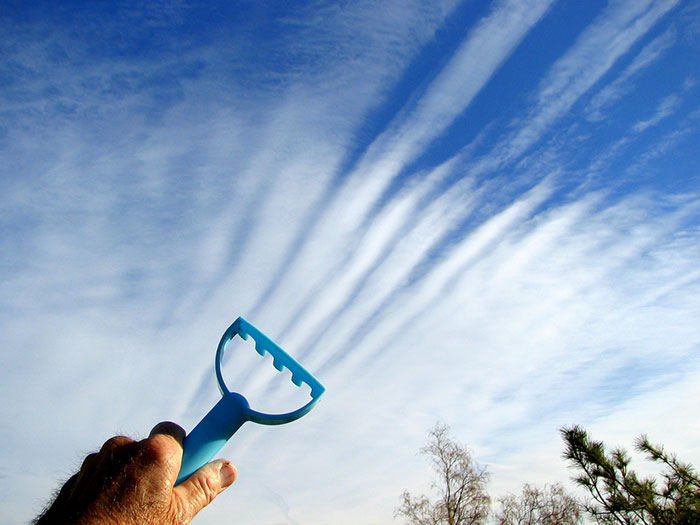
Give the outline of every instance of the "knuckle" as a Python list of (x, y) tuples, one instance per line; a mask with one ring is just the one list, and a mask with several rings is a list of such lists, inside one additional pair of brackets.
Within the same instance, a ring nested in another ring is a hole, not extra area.
[(90, 470), (94, 467), (97, 462), (99, 457), (98, 453), (92, 453), (87, 455), (83, 461), (81, 465), (80, 471)]
[(175, 443), (171, 437), (161, 434), (157, 434), (139, 443), (140, 455), (144, 462), (162, 467), (171, 464), (174, 460), (174, 447)]
[(106, 441), (102, 446), (100, 453), (111, 453), (116, 451), (134, 442), (133, 440), (127, 437), (123, 436), (114, 436)]
[(202, 496), (204, 506), (205, 506), (212, 502), (218, 494), (219, 490), (218, 483), (210, 477), (206, 476), (198, 476), (195, 481), (196, 486), (199, 492)]
[(159, 435), (145, 440), (140, 444), (140, 450), (141, 456), (149, 462), (160, 463), (164, 461), (167, 456), (167, 449), (163, 440)]
[(189, 524), (196, 514), (213, 501), (220, 492), (220, 486), (216, 477), (208, 476), (205, 468), (187, 480), (186, 491), (175, 492), (176, 498), (176, 503), (174, 506), (177, 510), (176, 515), (179, 517), (178, 524)]

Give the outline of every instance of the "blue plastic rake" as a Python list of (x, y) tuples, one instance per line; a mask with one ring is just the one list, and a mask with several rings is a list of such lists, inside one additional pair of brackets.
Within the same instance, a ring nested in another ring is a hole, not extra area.
[[(243, 318), (239, 317), (224, 333), (217, 349), (215, 363), (216, 375), (222, 398), (204, 417), (186, 437), (183, 446), (184, 450), (181, 468), (176, 485), (188, 478), (191, 474), (210, 461), (238, 429), (247, 421), (268, 425), (276, 425), (288, 423), (300, 418), (309, 412), (319, 400), (326, 388), (317, 379), (279, 346)], [(242, 394), (229, 391), (225, 384), (221, 369), (222, 356), (228, 344), (237, 335), (246, 340), (251, 336), (255, 342), (255, 349), (262, 357), (267, 352), (271, 354), (274, 367), (281, 372), (284, 368), (290, 369), (292, 382), (299, 387), (304, 383), (310, 387), (311, 400), (303, 406), (291, 412), (278, 414), (267, 414), (251, 409), (247, 400)]]

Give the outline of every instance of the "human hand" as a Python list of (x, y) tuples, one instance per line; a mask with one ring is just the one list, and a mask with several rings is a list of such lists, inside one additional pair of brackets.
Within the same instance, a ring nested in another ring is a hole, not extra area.
[(137, 525), (152, 524), (181, 525), (188, 524), (198, 512), (235, 481), (237, 474), (235, 466), (228, 461), (218, 460), (205, 465), (178, 486), (174, 486), (180, 467), (183, 452), (182, 445), (185, 435), (184, 429), (173, 423), (163, 422), (155, 426), (147, 439), (137, 441), (121, 436), (114, 437), (105, 442), (100, 451), (87, 456), (78, 472), (64, 484), (53, 503), (34, 524), (39, 525), (58, 524), (85, 525), (102, 524), (117, 525)]

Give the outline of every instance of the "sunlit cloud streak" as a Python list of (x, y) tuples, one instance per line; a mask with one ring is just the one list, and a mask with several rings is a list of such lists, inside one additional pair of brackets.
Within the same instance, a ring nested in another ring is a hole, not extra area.
[(570, 109), (577, 100), (593, 86), (630, 48), (641, 37), (664, 15), (678, 3), (676, 0), (662, 2), (644, 1), (635, 3), (619, 2), (612, 2), (591, 25), (586, 28), (569, 51), (554, 64), (543, 80), (536, 95), (536, 102), (529, 114), (513, 123), (515, 130), (504, 142), (503, 150), (497, 160), (501, 163), (511, 161), (537, 142), (548, 126)]
[(648, 119), (637, 123), (632, 127), (635, 132), (642, 132), (657, 124), (662, 120), (673, 114), (678, 108), (681, 102), (680, 96), (675, 95), (670, 95), (662, 100), (659, 104), (654, 114)]
[[(499, 2), (485, 19), (474, 29), (418, 102), (416, 107), (399, 115), (396, 123), (390, 123), (387, 130), (370, 145), (340, 190), (325, 196), (330, 203), (324, 202), (322, 212), (315, 212), (313, 221), (303, 224), (304, 236), (314, 231), (315, 225), (322, 221), (323, 214), (343, 213), (343, 230), (336, 232), (343, 243), (353, 247), (357, 244), (356, 237), (367, 230), (366, 218), (391, 181), (411, 159), (419, 155), (431, 140), (436, 138), (470, 102), (516, 45), (546, 11), (551, 2)], [(279, 288), (289, 269), (304, 252), (306, 245), (304, 237), (297, 236), (293, 256), (286, 257), (279, 273), (263, 295), (267, 297)], [(330, 274), (339, 273), (348, 261), (344, 260)]]
[(633, 77), (658, 60), (669, 50), (674, 43), (676, 38), (673, 31), (667, 30), (644, 47), (634, 59), (613, 82), (601, 89), (591, 100), (586, 109), (589, 119), (594, 120), (601, 120), (605, 117), (604, 110), (624, 95), (631, 87), (630, 81)]
[[(543, 126), (568, 109), (614, 62), (623, 53), (667, 11), (674, 6), (672, 2), (660, 7), (639, 5), (636, 9), (624, 4), (614, 6), (586, 31), (570, 51), (554, 65), (540, 88), (535, 107), (531, 110), (528, 118), (523, 119), (524, 127), (505, 138), (500, 148), (509, 152), (503, 157), (498, 147), (494, 149), (494, 155), (486, 159), (486, 163), (502, 162), (520, 153), (545, 131)], [(450, 100), (449, 92), (455, 88), (444, 87), (458, 84), (454, 70), (459, 70), (459, 63), (475, 59), (479, 55), (476, 50), (483, 46), (479, 38), (485, 39), (496, 28), (512, 32), (500, 17), (505, 16), (499, 11), (480, 26), (461, 48), (460, 60), (454, 59), (427, 91), (425, 98), (428, 102), (419, 101), (420, 115), (416, 120), (422, 127), (414, 130), (409, 122), (400, 131), (397, 136), (409, 133), (415, 136), (422, 136), (428, 128), (433, 136), (439, 135), (441, 121), (449, 122), (458, 115), (463, 105), (445, 103), (440, 111), (431, 100)], [(362, 187), (351, 186), (348, 191), (353, 193), (347, 200), (355, 199), (349, 203), (341, 197), (343, 224), (357, 224), (357, 220), (347, 213), (356, 209), (351, 202), (364, 202), (369, 207), (385, 173), (392, 177), (398, 170), (389, 169), (379, 160), (380, 171), (375, 172), (368, 166), (370, 181), (370, 190), (366, 193)], [(357, 267), (348, 259), (315, 289), (314, 295), (347, 267)], [(381, 137), (370, 149), (387, 150), (393, 159), (395, 150), (390, 146), (384, 146)], [(399, 143), (412, 145), (406, 151), (420, 152), (419, 142), (404, 138)], [(362, 249), (362, 241), (349, 242), (353, 250), (367, 257), (368, 253)], [(444, 113), (447, 106), (455, 110), (448, 119)], [(613, 40), (620, 43), (611, 49), (608, 43)], [(526, 135), (531, 137), (525, 144), (519, 140)], [(543, 12), (535, 13), (535, 21), (540, 17)], [(367, 321), (363, 319), (358, 326), (365, 326)], [(343, 278), (352, 280), (352, 276), (347, 274)], [(447, 221), (447, 228), (455, 221)], [(427, 122), (432, 123), (430, 127), (423, 125)], [(586, 66), (591, 72), (586, 76)], [(489, 75), (493, 73), (493, 68), (489, 68)], [(318, 335), (318, 329), (310, 332)], [(326, 311), (325, 305), (319, 310)], [(468, 67), (462, 71), (474, 69)], [(472, 98), (466, 97), (467, 103)]]

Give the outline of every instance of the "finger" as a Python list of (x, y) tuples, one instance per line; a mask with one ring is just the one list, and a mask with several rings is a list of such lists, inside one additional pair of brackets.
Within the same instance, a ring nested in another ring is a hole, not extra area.
[(98, 462), (98, 453), (92, 453), (87, 455), (85, 459), (84, 459), (80, 468), (80, 472), (93, 471), (95, 467)]
[(102, 446), (98, 454), (101, 457), (110, 457), (130, 444), (134, 443), (134, 440), (124, 436), (116, 436), (107, 440)]
[(219, 494), (233, 483), (237, 476), (236, 466), (225, 460), (218, 460), (203, 466), (186, 480), (174, 489), (174, 495), (180, 499), (186, 520), (190, 520)]
[(168, 460), (160, 465), (166, 466), (165, 471), (170, 487), (174, 486), (178, 474), (180, 469), (183, 451), (183, 445), (186, 434), (185, 430), (181, 427), (173, 422), (165, 421), (155, 425), (151, 431), (148, 439), (143, 441), (149, 444), (149, 448), (156, 447), (156, 458)]
[(159, 431), (159, 424), (155, 427), (150, 436), (138, 443), (138, 463), (141, 468), (151, 471), (159, 471), (157, 478), (166, 483), (172, 490), (179, 472), (183, 453), (183, 449), (178, 429), (184, 433), (176, 424), (170, 424), (160, 428), (165, 431)]
[(121, 470), (130, 450), (135, 442), (130, 438), (123, 436), (116, 436), (107, 440), (101, 447), (99, 452), (88, 455), (83, 462), (79, 471), (70, 485), (69, 496), (75, 505), (79, 506), (93, 500), (99, 492), (112, 482), (117, 472)]
[(79, 474), (76, 473), (64, 483), (60, 490), (56, 493), (54, 499), (44, 510), (34, 523), (39, 524), (44, 524), (59, 523), (59, 517), (65, 514), (65, 510), (70, 504), (70, 497)]
[(153, 437), (156, 434), (163, 434), (171, 436), (182, 446), (185, 438), (186, 434), (185, 430), (181, 427), (173, 422), (165, 421), (166, 422), (161, 422), (154, 426), (149, 435), (149, 437)]
[(80, 486), (85, 484), (86, 480), (89, 480), (94, 477), (97, 472), (100, 461), (100, 457), (98, 453), (90, 453), (84, 460), (77, 474), (71, 478), (64, 488), (70, 484), (69, 494), (72, 494), (73, 490), (78, 489)]
[(123, 436), (116, 436), (107, 440), (102, 446), (96, 457), (91, 458), (89, 464), (93, 471), (105, 471), (109, 466), (119, 464), (135, 442), (133, 439)]
[(68, 479), (58, 493), (55, 499), (55, 506), (64, 505), (72, 496), (75, 488), (77, 484), (80, 473), (76, 473)]

